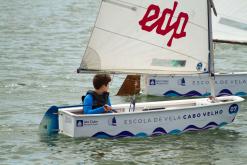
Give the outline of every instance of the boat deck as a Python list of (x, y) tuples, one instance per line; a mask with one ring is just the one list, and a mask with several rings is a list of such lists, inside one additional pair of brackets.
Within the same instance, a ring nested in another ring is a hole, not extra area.
[[(172, 110), (185, 109), (198, 107), (219, 105), (228, 102), (230, 103), (236, 101), (235, 97), (234, 96), (230, 97), (228, 96), (227, 98), (221, 97), (217, 98), (217, 101), (206, 98), (198, 99), (178, 100), (168, 101), (150, 102), (140, 103), (136, 103), (135, 108), (135, 109), (136, 110), (130, 109), (130, 104), (123, 104), (113, 105), (114, 112), (112, 113), (136, 113), (152, 111), (168, 111)], [(74, 116), (76, 115), (81, 116), (87, 115), (83, 113), (83, 108), (82, 106), (78, 106), (76, 107), (62, 108), (58, 110), (64, 112), (69, 113)]]

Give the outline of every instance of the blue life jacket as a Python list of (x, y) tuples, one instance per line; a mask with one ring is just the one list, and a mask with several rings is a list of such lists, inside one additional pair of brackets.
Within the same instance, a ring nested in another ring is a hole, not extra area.
[(109, 94), (108, 92), (105, 92), (101, 95), (98, 94), (94, 91), (91, 90), (87, 91), (86, 95), (82, 96), (82, 101), (84, 104), (84, 100), (85, 98), (88, 94), (92, 96), (93, 98), (93, 102), (92, 109), (98, 108), (104, 106), (106, 104), (108, 104), (108, 100)]

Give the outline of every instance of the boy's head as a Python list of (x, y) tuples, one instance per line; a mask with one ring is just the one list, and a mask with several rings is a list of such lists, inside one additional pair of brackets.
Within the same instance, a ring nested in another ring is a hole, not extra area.
[(109, 74), (96, 74), (93, 79), (93, 85), (95, 89), (100, 89), (104, 84), (106, 87), (111, 80), (111, 78)]

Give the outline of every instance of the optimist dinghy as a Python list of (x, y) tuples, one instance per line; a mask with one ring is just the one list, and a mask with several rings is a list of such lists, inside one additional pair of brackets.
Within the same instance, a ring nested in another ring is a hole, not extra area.
[(243, 99), (237, 96), (230, 96), (226, 97), (219, 97), (216, 102), (206, 98), (200, 99), (194, 99), (174, 101), (149, 102), (145, 103), (137, 103), (135, 106), (135, 110), (129, 108), (130, 104), (113, 105), (113, 107), (118, 113), (111, 113), (88, 115), (83, 114), (83, 110), (81, 105), (70, 107), (58, 107), (54, 106), (49, 109), (43, 119), (41, 126), (44, 131), (50, 134), (55, 133), (60, 133), (72, 137), (97, 137), (101, 138), (114, 137), (142, 136), (152, 136), (166, 134), (180, 134), (187, 131), (197, 131), (220, 127), (232, 122), (233, 122), (239, 109), (239, 102), (243, 101)]
[[(212, 93), (214, 93), (214, 79), (212, 72), (214, 74), (211, 17), (211, 8), (214, 6), (212, 0), (164, 0), (160, 1), (146, 0), (102, 0), (99, 13), (85, 53), (77, 73), (95, 72), (120, 73), (140, 75), (151, 74), (203, 74), (208, 75), (212, 88)], [(245, 99), (237, 96), (228, 96), (219, 98), (210, 98), (154, 102), (150, 102), (113, 105), (113, 107), (117, 113), (113, 113), (89, 115), (83, 114), (82, 105), (66, 107), (61, 107), (53, 106), (46, 113), (40, 125), (41, 131), (48, 133), (59, 133), (67, 135), (71, 137), (115, 137), (138, 136), (147, 136), (165, 134), (179, 134), (183, 132), (202, 130), (219, 127), (232, 122), (240, 108), (239, 103)]]

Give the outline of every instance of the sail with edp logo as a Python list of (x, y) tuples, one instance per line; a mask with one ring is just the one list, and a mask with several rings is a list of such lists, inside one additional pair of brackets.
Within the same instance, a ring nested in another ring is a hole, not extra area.
[[(209, 41), (208, 24), (207, 1), (197, 2), (196, 0), (189, 2), (181, 1), (164, 1), (160, 2), (152, 1), (136, 1), (126, 0), (122, 1), (112, 0), (103, 0), (98, 17), (80, 67), (78, 70), (79, 72), (87, 70), (96, 70), (114, 73), (153, 74), (183, 74), (204, 73), (209, 71)], [(149, 7), (151, 6), (158, 6), (154, 9)], [(148, 22), (142, 20), (147, 18)], [(151, 30), (144, 30), (149, 28)], [(201, 67), (197, 68), (199, 64)], [(156, 12), (156, 14), (151, 14)]]
[[(208, 77), (210, 82), (212, 82), (210, 76), (214, 73), (211, 25), (211, 8), (213, 4), (212, 0), (164, 0), (160, 1), (146, 0), (102, 0), (97, 19), (80, 66), (77, 71), (83, 74), (101, 72), (115, 74), (133, 74), (137, 75), (156, 74), (160, 74), (164, 75), (171, 74), (202, 74)], [(204, 130), (219, 127), (232, 122), (240, 108), (240, 102), (244, 100), (240, 97), (234, 96), (223, 97), (217, 98), (213, 96), (208, 98), (196, 99), (152, 102), (143, 102), (137, 103), (132, 99), (130, 104), (117, 104), (112, 106), (116, 113), (109, 113), (89, 115), (83, 114), (83, 110), (82, 106), (59, 107), (55, 106), (51, 107), (47, 112), (41, 124), (41, 131), (51, 133), (53, 129), (71, 137), (115, 137), (138, 136), (146, 136), (168, 134), (179, 134), (188, 131)], [(195, 115), (214, 111), (221, 111), (220, 115)], [(85, 121), (95, 121), (93, 125), (86, 125)], [(76, 126), (77, 121), (84, 121), (84, 125)], [(49, 118), (50, 114), (58, 114), (57, 118)], [(49, 123), (55, 123), (59, 123), (57, 128)], [(182, 118), (185, 114), (193, 117)], [(185, 85), (187, 81), (183, 80), (181, 84)]]

